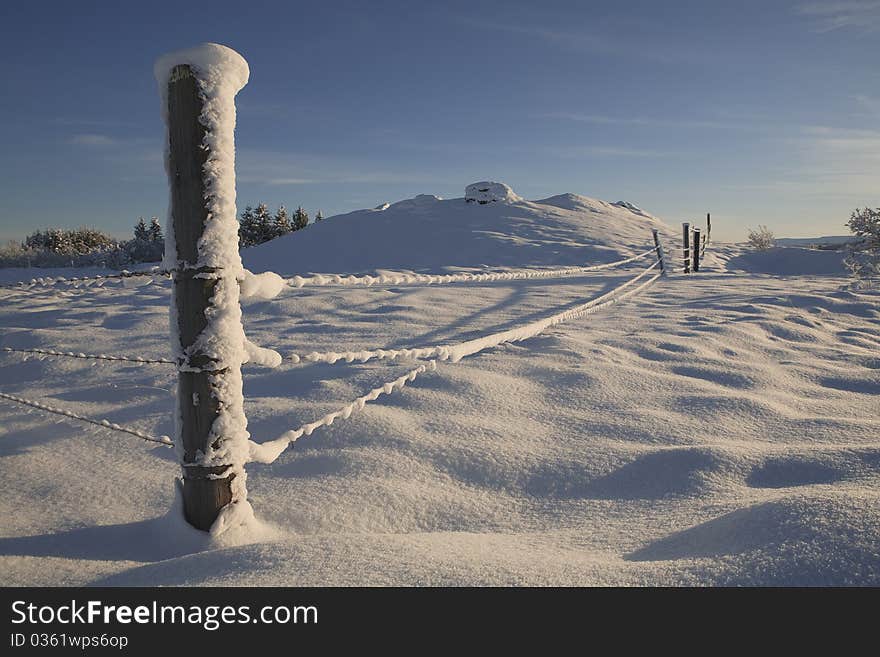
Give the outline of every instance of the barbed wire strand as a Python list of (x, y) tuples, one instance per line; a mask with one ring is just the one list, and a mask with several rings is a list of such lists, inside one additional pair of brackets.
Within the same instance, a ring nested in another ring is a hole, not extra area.
[[(294, 442), (304, 435), (309, 436), (314, 430), (324, 426), (329, 426), (339, 417), (346, 419), (357, 410), (362, 410), (368, 401), (373, 401), (383, 394), (390, 395), (395, 389), (400, 390), (424, 371), (435, 371), (437, 366), (436, 360), (430, 360), (400, 377), (372, 390), (367, 394), (311, 423), (305, 424), (294, 430), (289, 430), (274, 440), (261, 443), (250, 441), (250, 461), (268, 464), (273, 462)], [(601, 308), (614, 304), (636, 294), (660, 278), (663, 273), (657, 273), (650, 279), (628, 292), (598, 304), (591, 302), (517, 329), (506, 331), (456, 345), (449, 356), (454, 362), (504, 342), (523, 340), (536, 335), (550, 327), (571, 319), (596, 312)], [(640, 274), (640, 278), (659, 265), (659, 261)]]
[(90, 354), (79, 352), (66, 352), (48, 349), (35, 348), (31, 349), (19, 348), (3, 347), (1, 351), (20, 353), (31, 354), (43, 356), (61, 357), (83, 359), (94, 359), (112, 361), (120, 361), (131, 362), (139, 364), (166, 364), (175, 365), (175, 361), (164, 358), (149, 358), (101, 354)]
[(285, 279), (291, 287), (354, 286), (405, 285), (414, 284), (437, 285), (464, 282), (484, 282), (576, 276), (585, 273), (612, 268), (644, 258), (657, 250), (655, 246), (646, 251), (622, 260), (597, 265), (544, 270), (540, 269), (525, 269), (491, 273), (466, 273), (438, 275), (408, 273), (404, 272), (389, 272), (375, 276), (362, 276), (335, 274), (318, 274), (306, 277), (296, 276)]
[(171, 275), (173, 271), (156, 268), (151, 270), (139, 271), (123, 271), (117, 274), (105, 274), (86, 277), (43, 277), (33, 278), (29, 281), (21, 281), (15, 284), (2, 284), (0, 288), (4, 289), (28, 291), (38, 287), (49, 288), (59, 284), (77, 286), (82, 283), (99, 282), (110, 280), (137, 277), (166, 277)]
[[(304, 435), (309, 436), (318, 428), (331, 425), (338, 418), (347, 419), (354, 412), (363, 409), (365, 405), (383, 395), (390, 395), (396, 390), (400, 390), (409, 382), (413, 382), (420, 373), (436, 370), (436, 361), (432, 360), (423, 364), (392, 381), (385, 383), (337, 410), (327, 414), (313, 422), (304, 424), (297, 429), (285, 432), (279, 438), (260, 444), (250, 441), (250, 461), (272, 463), (292, 443)], [(456, 345), (458, 352), (451, 352), (448, 357), (456, 361), (507, 341), (518, 341), (532, 337), (549, 327), (577, 317), (595, 312), (602, 308), (623, 300), (637, 293), (662, 276), (658, 273), (643, 284), (628, 292), (601, 303), (595, 303), (599, 298), (578, 307), (525, 326), (518, 330), (514, 329)], [(167, 436), (155, 436), (105, 420), (96, 420), (46, 404), (0, 392), (0, 398), (53, 414), (91, 424), (98, 427), (132, 435), (146, 441), (173, 447), (171, 439)], [(655, 268), (660, 263), (656, 263), (627, 283), (631, 284)]]
[(337, 418), (347, 419), (353, 413), (363, 409), (366, 404), (375, 400), (382, 395), (390, 395), (396, 390), (400, 390), (409, 382), (414, 381), (419, 374), (436, 370), (436, 362), (432, 360), (419, 366), (394, 380), (385, 383), (337, 410), (327, 414), (313, 422), (304, 424), (296, 429), (286, 431), (274, 440), (261, 443), (250, 441), (250, 461), (268, 464), (274, 462), (287, 447), (304, 435), (309, 436), (318, 428), (332, 425)]
[(138, 430), (126, 427), (105, 420), (97, 420), (82, 416), (75, 413), (35, 401), (0, 392), (0, 398), (30, 407), (43, 411), (94, 425), (104, 429), (126, 433), (137, 437), (143, 440), (160, 444), (167, 446), (173, 446), (172, 440), (167, 436), (154, 436)]
[[(306, 286), (344, 286), (359, 285), (364, 286), (416, 284), (437, 285), (464, 282), (484, 282), (572, 276), (612, 268), (641, 259), (656, 251), (656, 246), (632, 257), (613, 262), (581, 267), (571, 267), (551, 270), (527, 269), (490, 273), (467, 273), (438, 275), (418, 274), (402, 272), (389, 272), (376, 276), (359, 276), (340, 274), (320, 274), (306, 277), (296, 276), (286, 279), (288, 284), (298, 288)], [(41, 277), (12, 284), (1, 284), (0, 289), (24, 291), (36, 291), (40, 288), (51, 289), (60, 284), (78, 287), (82, 284), (135, 277), (171, 277), (175, 270), (153, 269), (144, 271), (123, 271), (117, 274), (107, 274), (84, 277)]]
[[(296, 363), (320, 363), (334, 364), (341, 361), (348, 363), (357, 362), (367, 362), (371, 360), (387, 360), (436, 358), (442, 361), (451, 360), (456, 361), (455, 354), (465, 346), (475, 341), (470, 341), (466, 343), (394, 349), (361, 350), (340, 352), (331, 351), (325, 352), (313, 352), (305, 354), (291, 354), (286, 357)], [(599, 305), (636, 283), (658, 266), (659, 262), (649, 267), (633, 278), (614, 289), (574, 309), (582, 312), (593, 306)], [(502, 335), (510, 331), (504, 331), (493, 335)], [(537, 324), (547, 320), (538, 320)], [(488, 338), (477, 338), (483, 340)]]

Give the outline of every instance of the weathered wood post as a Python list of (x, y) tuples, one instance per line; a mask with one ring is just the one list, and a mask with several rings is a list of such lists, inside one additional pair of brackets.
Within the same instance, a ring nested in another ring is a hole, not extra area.
[(706, 233), (703, 237), (703, 242), (701, 248), (701, 256), (704, 255), (708, 244), (710, 240), (711, 232), (711, 218), (710, 213), (707, 213), (706, 222), (707, 224)]
[(663, 250), (659, 238), (658, 229), (652, 229), (653, 237), (658, 260), (661, 272), (665, 272), (664, 257)]
[(206, 44), (193, 49), (165, 56), (156, 63), (156, 74), (163, 96), (168, 133), (166, 164), (170, 187), (170, 211), (165, 267), (174, 271), (171, 322), (172, 347), (178, 358), (177, 427), (176, 445), (182, 466), (184, 515), (189, 523), (200, 530), (211, 530), (222, 510), (251, 511), (246, 499), (244, 464), (249, 446), (243, 407), (241, 369), (244, 347), (237, 277), (241, 274), (235, 205), (233, 132), (235, 120), (234, 95), (247, 81), (247, 64), (237, 53), (220, 45)]
[(684, 269), (684, 273), (690, 273), (690, 224), (686, 222), (682, 224), (683, 228), (683, 249)]
[(700, 238), (701, 234), (701, 230), (698, 228), (694, 228), (693, 233), (694, 250), (693, 259), (693, 272), (699, 272), (701, 252), (700, 250), (701, 240)]

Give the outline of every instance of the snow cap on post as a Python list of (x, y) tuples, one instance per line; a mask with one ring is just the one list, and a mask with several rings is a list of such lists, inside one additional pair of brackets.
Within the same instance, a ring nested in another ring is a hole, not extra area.
[(210, 80), (215, 84), (220, 83), (230, 86), (233, 95), (246, 85), (249, 79), (249, 67), (247, 61), (237, 52), (229, 47), (214, 43), (204, 43), (197, 46), (168, 53), (159, 57), (154, 66), (154, 75), (161, 89), (166, 89), (171, 71), (175, 66), (183, 64), (189, 65), (197, 70), (205, 80)]

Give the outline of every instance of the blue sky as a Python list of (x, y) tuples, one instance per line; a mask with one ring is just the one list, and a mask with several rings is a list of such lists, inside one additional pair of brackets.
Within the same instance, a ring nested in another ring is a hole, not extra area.
[(165, 215), (168, 194), (161, 159), (163, 132), (152, 64), (162, 53), (209, 40), (240, 51), (250, 63), (251, 80), (238, 96), (237, 160), (239, 208), (262, 201), (332, 214), (426, 193), (457, 198), (469, 182), (485, 179), (503, 180), (528, 199), (573, 192), (610, 200), (627, 199), (672, 223), (701, 218), (710, 210), (718, 239), (742, 240), (749, 225), (766, 224), (780, 236), (840, 234), (853, 207), (880, 204), (880, 0), (643, 2), (233, 2), (31, 2), (3, 4), (0, 34), (4, 89), (0, 102), (0, 239), (20, 238), (39, 227), (93, 225), (120, 236), (128, 234), (138, 216)]

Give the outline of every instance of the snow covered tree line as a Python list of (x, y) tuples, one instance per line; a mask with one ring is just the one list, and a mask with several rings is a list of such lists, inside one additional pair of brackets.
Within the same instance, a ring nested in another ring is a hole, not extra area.
[[(260, 203), (257, 207), (248, 206), (240, 213), (239, 239), (241, 248), (258, 245), (289, 233), (305, 228), (309, 223), (309, 215), (300, 205), (291, 216), (285, 206), (281, 205), (274, 214), (270, 213), (268, 206), (264, 203)], [(323, 213), (319, 210), (315, 217), (315, 222), (323, 220)]]
[[(164, 236), (160, 220), (155, 216), (148, 222), (140, 216), (134, 227), (133, 238), (128, 240), (118, 240), (99, 230), (89, 227), (70, 229), (51, 228), (37, 231), (27, 236), (23, 242), (12, 240), (0, 248), (0, 267), (64, 267), (68, 266), (87, 267), (91, 266), (120, 268), (131, 264), (162, 261), (164, 251)], [(261, 203), (255, 208), (248, 206), (241, 214), (239, 234), (241, 247), (256, 245), (306, 227), (309, 223), (309, 214), (299, 206), (291, 217), (283, 205), (272, 215), (265, 203)], [(315, 222), (324, 220), (320, 209), (314, 217)]]
[(65, 229), (53, 228), (35, 231), (22, 242), (10, 241), (0, 249), (0, 267), (39, 267), (86, 266), (119, 267), (136, 263), (161, 261), (164, 251), (164, 237), (159, 219), (154, 216), (148, 225), (142, 216), (135, 225), (133, 239), (120, 241), (101, 231), (90, 227), (81, 227), (77, 229)]

